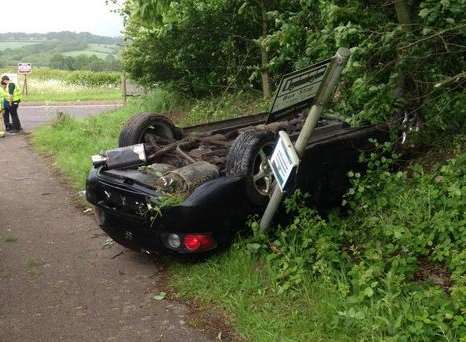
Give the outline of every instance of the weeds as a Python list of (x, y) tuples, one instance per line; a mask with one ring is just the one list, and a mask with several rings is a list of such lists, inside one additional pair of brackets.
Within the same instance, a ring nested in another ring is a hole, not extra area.
[(217, 303), (234, 315), (235, 326), (250, 339), (270, 341), (279, 340), (331, 340), (456, 341), (466, 337), (466, 269), (465, 265), (466, 227), (466, 151), (459, 144), (451, 160), (429, 172), (416, 164), (405, 171), (392, 170), (399, 156), (392, 152), (390, 144), (376, 144), (378, 152), (360, 157), (369, 167), (367, 174), (349, 173), (352, 185), (344, 200), (350, 213), (343, 217), (334, 213), (324, 218), (305, 204), (306, 196), (298, 193), (286, 201), (286, 209), (293, 217), (291, 223), (276, 230), (272, 236), (265, 236), (258, 231), (258, 222), (252, 221), (253, 237), (239, 242), (224, 256), (195, 267), (176, 266), (174, 285), (186, 295)]
[(0, 240), (1, 240), (6, 243), (16, 243), (18, 240), (18, 238), (13, 236), (9, 236), (1, 237), (0, 235)]

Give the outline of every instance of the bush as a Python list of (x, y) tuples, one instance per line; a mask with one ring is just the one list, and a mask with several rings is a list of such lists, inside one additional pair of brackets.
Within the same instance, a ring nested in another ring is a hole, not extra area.
[[(466, 155), (463, 141), (458, 146), (456, 157), (431, 172), (426, 172), (420, 165), (414, 165), (406, 171), (391, 171), (392, 166), (398, 155), (391, 153), (390, 144), (378, 145), (379, 152), (362, 157), (370, 168), (366, 176), (350, 172), (352, 186), (345, 198), (345, 203), (349, 210), (348, 216), (344, 217), (333, 214), (324, 220), (314, 210), (303, 205), (303, 196), (298, 193), (287, 201), (287, 211), (296, 215), (290, 225), (278, 230), (271, 239), (260, 234), (249, 244), (250, 250), (263, 255), (275, 272), (275, 289), (278, 293), (299, 292), (306, 277), (310, 276), (339, 292), (346, 303), (346, 309), (338, 313), (335, 324), (357, 326), (363, 331), (375, 330), (383, 335), (404, 341), (431, 341), (441, 337), (450, 340), (454, 340), (466, 335), (466, 265), (465, 261), (466, 231)], [(377, 309), (381, 314), (377, 317), (369, 317), (368, 313)]]
[(116, 72), (102, 72), (80, 71), (74, 71), (67, 74), (64, 79), (68, 84), (90, 87), (96, 87), (111, 86), (116, 87), (120, 85), (121, 79), (121, 74)]

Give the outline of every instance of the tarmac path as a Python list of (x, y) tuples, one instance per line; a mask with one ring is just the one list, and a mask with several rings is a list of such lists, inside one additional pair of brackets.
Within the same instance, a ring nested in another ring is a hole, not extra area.
[[(35, 154), (24, 135), (15, 135), (0, 139), (0, 342), (99, 341), (208, 341), (207, 337), (187, 325), (187, 307), (166, 300), (156, 301), (152, 297), (160, 292), (158, 285), (163, 274), (157, 264), (147, 256), (129, 251), (115, 244), (111, 244), (97, 227), (92, 217), (84, 214), (73, 203), (69, 190), (57, 180), (42, 158)], [(50, 119), (53, 112), (59, 108), (22, 107), (20, 113), (25, 129), (32, 129)], [(99, 106), (73, 106), (66, 109), (75, 116), (93, 115), (110, 108)]]
[(40, 125), (52, 120), (56, 118), (58, 112), (63, 112), (69, 114), (76, 118), (83, 118), (89, 116), (97, 115), (103, 112), (115, 109), (121, 106), (121, 103), (93, 103), (52, 105), (49, 106), (45, 105), (28, 105), (20, 104), (19, 114), (23, 128), (27, 131), (35, 128)]

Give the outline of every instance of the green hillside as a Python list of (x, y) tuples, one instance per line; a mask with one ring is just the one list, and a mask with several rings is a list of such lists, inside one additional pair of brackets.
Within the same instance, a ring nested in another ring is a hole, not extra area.
[(0, 41), (0, 51), (3, 51), (9, 49), (18, 49), (23, 47), (38, 44), (42, 42), (40, 41), (35, 42), (15, 41)]
[(0, 67), (16, 65), (19, 62), (27, 62), (32, 63), (37, 66), (59, 68), (57, 69), (74, 70), (84, 69), (96, 71), (117, 70), (120, 68), (119, 58), (120, 42), (120, 38), (115, 38), (99, 36), (88, 33), (64, 32), (37, 34), (11, 33), (0, 34)]
[(93, 56), (93, 55), (103, 59), (107, 58), (109, 56), (118, 56), (119, 52), (119, 45), (103, 44), (88, 44), (86, 49), (71, 51), (63, 53), (64, 56), (76, 57), (80, 55)]

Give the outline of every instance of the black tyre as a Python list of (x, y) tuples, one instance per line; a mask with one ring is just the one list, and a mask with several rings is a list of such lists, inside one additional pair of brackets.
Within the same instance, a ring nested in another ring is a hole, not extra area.
[(272, 153), (276, 144), (276, 137), (274, 133), (266, 131), (247, 131), (238, 136), (231, 147), (226, 160), (226, 174), (230, 176), (246, 176), (246, 193), (251, 203), (258, 206), (264, 206), (267, 202), (272, 188), (273, 178), (272, 173), (269, 167), (268, 160)]
[(181, 129), (176, 127), (170, 119), (164, 116), (154, 113), (139, 113), (129, 119), (123, 128), (119, 137), (119, 147), (123, 147), (143, 143), (152, 143), (155, 137), (160, 137), (169, 140), (177, 140), (182, 137), (182, 133)]

